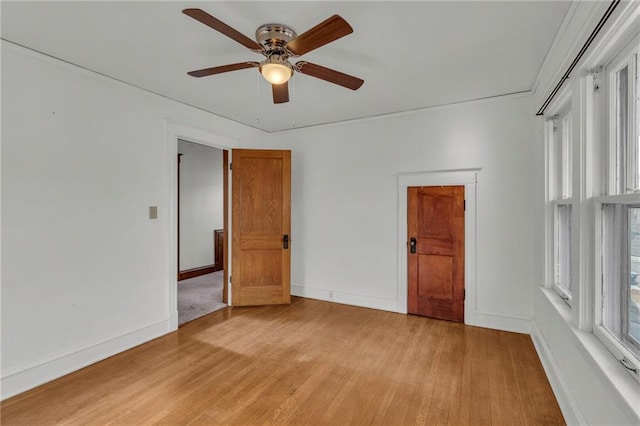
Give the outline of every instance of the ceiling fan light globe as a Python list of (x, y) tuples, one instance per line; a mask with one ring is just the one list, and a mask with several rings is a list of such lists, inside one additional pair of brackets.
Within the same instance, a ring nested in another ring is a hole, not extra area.
[(292, 76), (292, 69), (282, 64), (276, 63), (267, 63), (260, 66), (260, 71), (263, 76), (269, 83), (278, 85), (286, 83)]

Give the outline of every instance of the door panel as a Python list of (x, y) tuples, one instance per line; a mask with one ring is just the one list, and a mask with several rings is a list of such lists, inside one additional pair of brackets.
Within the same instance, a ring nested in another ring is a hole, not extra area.
[(418, 295), (421, 296), (431, 297), (444, 300), (450, 300), (453, 296), (453, 290), (452, 286), (453, 278), (453, 257), (449, 256), (427, 255), (420, 255), (418, 259), (419, 263), (418, 271), (429, 271), (429, 273), (418, 274)]
[(408, 241), (415, 237), (416, 243), (416, 252), (412, 254), (408, 243), (408, 313), (456, 321), (464, 322), (464, 186), (446, 186), (442, 187), (408, 187)]
[(290, 235), (290, 151), (233, 149), (232, 154), (232, 280), (232, 300), (234, 306), (239, 306), (290, 303), (290, 249), (284, 248), (283, 239), (284, 235)]
[[(238, 184), (240, 195), (240, 230), (243, 235), (250, 235), (254, 236), (280, 234), (282, 230), (283, 208), (283, 189), (282, 184), (284, 171), (284, 158), (254, 157), (242, 157), (242, 164), (235, 167), (241, 167), (242, 176)], [(234, 179), (238, 171), (237, 168), (234, 172)]]
[(439, 187), (435, 187), (427, 191), (423, 190), (418, 192), (419, 201), (418, 204), (418, 234), (421, 238), (445, 240), (450, 243), (452, 239), (453, 203), (453, 198)]

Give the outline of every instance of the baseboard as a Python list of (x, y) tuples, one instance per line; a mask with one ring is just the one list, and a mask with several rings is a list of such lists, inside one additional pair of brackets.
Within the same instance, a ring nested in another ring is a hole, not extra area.
[(178, 311), (177, 309), (170, 313), (170, 314), (168, 322), (168, 328), (169, 326), (168, 332), (176, 331), (178, 327), (179, 316)]
[(476, 311), (473, 316), (473, 323), (467, 323), (469, 325), (493, 329), (499, 330), (526, 334), (530, 334), (531, 328), (531, 318), (523, 317), (513, 315), (509, 315)]
[(18, 366), (3, 372), (3, 376), (1, 380), (1, 401), (11, 397), (102, 360), (166, 334), (171, 331), (169, 320), (168, 319), (153, 323), (115, 337), (109, 338), (93, 343), (78, 346), (77, 348), (53, 355), (47, 360), (29, 365)]
[(179, 271), (178, 276), (178, 281), (196, 277), (199, 276), (208, 274), (219, 271), (223, 269), (222, 263), (215, 263), (215, 264), (203, 266), (201, 267), (189, 269), (190, 270)]
[(568, 425), (584, 425), (588, 423), (582, 414), (574, 397), (556, 361), (551, 352), (548, 344), (534, 320), (531, 323), (531, 336), (537, 353), (561, 410), (565, 420)]
[(292, 283), (291, 288), (291, 295), (296, 296), (356, 306), (394, 312), (397, 312), (397, 300), (347, 292), (325, 289), (309, 287)]

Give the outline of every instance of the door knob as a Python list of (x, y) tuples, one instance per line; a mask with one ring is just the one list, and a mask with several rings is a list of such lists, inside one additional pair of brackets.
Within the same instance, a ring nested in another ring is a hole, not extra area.
[(415, 237), (411, 237), (413, 238), (410, 238), (410, 253), (415, 254), (416, 252), (416, 250), (417, 242)]
[(283, 247), (284, 249), (288, 249), (289, 247), (289, 235), (285, 234), (283, 237)]

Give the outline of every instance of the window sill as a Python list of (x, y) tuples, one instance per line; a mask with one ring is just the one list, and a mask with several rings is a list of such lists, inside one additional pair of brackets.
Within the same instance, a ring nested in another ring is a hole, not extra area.
[(598, 373), (610, 383), (620, 400), (624, 402), (635, 415), (640, 420), (640, 384), (637, 383), (618, 361), (595, 336), (592, 332), (588, 332), (580, 330), (573, 324), (571, 316), (571, 310), (554, 290), (546, 288), (541, 288), (542, 292), (566, 323), (569, 330), (574, 338), (574, 342), (581, 351), (588, 356), (585, 357), (593, 367), (593, 371)]

